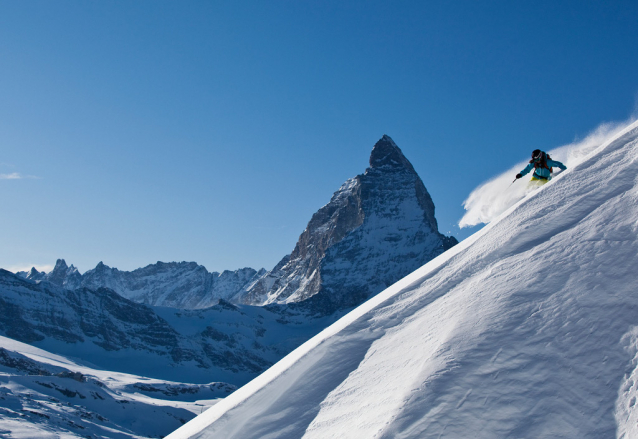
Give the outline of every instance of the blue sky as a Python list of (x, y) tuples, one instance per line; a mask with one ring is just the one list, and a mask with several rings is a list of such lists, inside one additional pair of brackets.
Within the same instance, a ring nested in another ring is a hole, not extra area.
[(463, 238), (473, 231), (455, 227), (463, 213), (462, 202), (476, 186), (526, 157), (533, 148), (549, 149), (583, 137), (602, 122), (624, 120), (634, 112), (638, 86), (638, 3), (634, 1), (513, 2), (337, 1), (124, 1), (3, 1), (0, 10), (0, 268), (51, 265), (60, 257), (86, 271), (100, 262), (128, 271), (158, 261), (195, 261), (214, 271), (250, 266), (270, 268), (291, 249), (313, 213), (326, 202), (343, 181), (364, 171), (372, 146), (384, 133), (391, 136), (419, 172), (435, 203), (440, 232)]

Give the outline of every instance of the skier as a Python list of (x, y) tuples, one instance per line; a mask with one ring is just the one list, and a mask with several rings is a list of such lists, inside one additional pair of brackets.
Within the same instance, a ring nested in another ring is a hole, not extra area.
[(551, 179), (552, 168), (555, 167), (565, 170), (566, 166), (560, 162), (551, 159), (549, 155), (538, 149), (537, 149), (532, 152), (532, 159), (526, 167), (521, 172), (516, 175), (516, 179), (518, 179), (530, 172), (532, 168), (535, 168), (531, 181), (541, 183), (545, 183)]

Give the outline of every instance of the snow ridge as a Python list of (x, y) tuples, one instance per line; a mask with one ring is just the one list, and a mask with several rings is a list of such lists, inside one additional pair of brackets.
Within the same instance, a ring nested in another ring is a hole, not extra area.
[(172, 439), (192, 437), (279, 438), (377, 437), (381, 438), (498, 437), (567, 437), (572, 438), (633, 437), (635, 413), (635, 329), (638, 325), (638, 298), (636, 294), (638, 255), (638, 123), (633, 123), (600, 146), (581, 162), (508, 209), (478, 233), (427, 264), (362, 305), (284, 358), (263, 374), (168, 437)]

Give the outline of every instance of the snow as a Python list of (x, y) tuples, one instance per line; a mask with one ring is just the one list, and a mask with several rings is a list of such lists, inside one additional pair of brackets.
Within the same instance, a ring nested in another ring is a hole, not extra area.
[(637, 437), (638, 359), (638, 270), (638, 121), (589, 141), (588, 147), (574, 148), (573, 161), (565, 160), (568, 170), (520, 199), (500, 200), (499, 209), (482, 218), (492, 221), (480, 231), (385, 290), (314, 337), (252, 381), (167, 437), (171, 438), (428, 438), (493, 437), (566, 438)]
[(617, 437), (628, 439), (638, 437), (638, 410), (636, 410), (636, 404), (638, 397), (638, 327), (634, 327), (625, 337), (623, 341), (626, 346), (627, 352), (632, 358), (632, 364), (633, 370), (628, 370), (621, 385), (618, 399), (616, 403), (616, 411), (615, 415), (618, 428)]
[[(170, 382), (128, 374), (90, 368), (65, 357), (4, 337), (0, 337), (0, 390), (0, 437), (15, 438), (69, 438), (92, 437), (130, 438), (163, 436), (212, 405), (232, 391), (235, 387), (220, 383), (199, 385)], [(7, 362), (7, 356), (16, 363)]]

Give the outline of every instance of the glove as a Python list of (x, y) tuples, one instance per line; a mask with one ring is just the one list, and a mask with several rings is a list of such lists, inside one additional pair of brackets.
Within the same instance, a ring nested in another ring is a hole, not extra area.
[(522, 174), (518, 173), (515, 178), (518, 179), (522, 178)]

